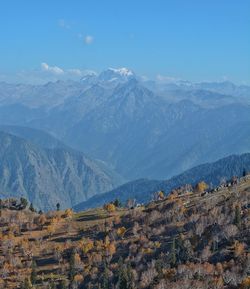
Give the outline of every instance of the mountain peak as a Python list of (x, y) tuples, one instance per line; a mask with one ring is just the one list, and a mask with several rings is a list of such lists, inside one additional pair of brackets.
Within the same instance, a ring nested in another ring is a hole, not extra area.
[(96, 76), (98, 75), (94, 72), (91, 72), (85, 75), (81, 78), (81, 81), (84, 81), (98, 77)]
[(117, 92), (118, 91), (122, 91), (124, 93), (125, 91), (129, 92), (127, 91), (132, 91), (136, 89), (144, 90), (148, 89), (146, 88), (140, 84), (138, 80), (135, 78), (131, 78), (126, 81), (127, 82), (121, 83), (118, 85), (117, 86), (115, 91)]
[(123, 82), (135, 77), (135, 75), (133, 71), (128, 69), (129, 68), (107, 68), (109, 69), (105, 70), (99, 74), (99, 79), (100, 81), (109, 82)]
[(125, 67), (121, 67), (123, 68), (108, 68), (107, 71), (110, 71), (114, 73), (118, 74), (122, 76), (127, 76), (125, 77), (133, 76), (135, 75), (133, 71)]

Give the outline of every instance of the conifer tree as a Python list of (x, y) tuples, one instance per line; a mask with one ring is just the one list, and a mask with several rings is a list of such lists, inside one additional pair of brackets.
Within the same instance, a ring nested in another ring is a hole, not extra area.
[(171, 254), (170, 258), (171, 256), (171, 260), (170, 262), (172, 266), (175, 266), (177, 261), (176, 254), (176, 242), (175, 237), (172, 242), (171, 250), (170, 254)]
[(111, 288), (108, 286), (110, 285), (109, 282), (108, 270), (106, 262), (105, 261), (104, 267), (104, 271), (103, 275), (102, 286), (101, 288), (103, 289), (107, 289)]
[(20, 201), (21, 205), (24, 210), (28, 205), (28, 203), (27, 199), (26, 199), (22, 197), (21, 196)]
[(31, 283), (30, 278), (25, 278), (25, 279), (22, 285), (21, 284), (21, 289), (32, 289), (33, 288)]
[(158, 274), (158, 278), (160, 279), (163, 278), (163, 268), (164, 266), (162, 260), (157, 260), (155, 264), (155, 268)]
[(30, 280), (32, 285), (36, 284), (37, 278), (37, 266), (35, 260), (33, 260), (32, 263), (31, 270), (32, 268)]
[(212, 251), (215, 252), (218, 250), (218, 241), (214, 239), (212, 242)]
[(70, 258), (69, 269), (69, 279), (71, 283), (72, 283), (76, 274), (75, 261), (75, 253), (72, 251)]
[(122, 258), (119, 259), (118, 268), (118, 288), (121, 289), (127, 289), (129, 288), (128, 282), (129, 284), (128, 280), (128, 276), (127, 272), (126, 267), (123, 263), (123, 262)]
[(114, 207), (118, 207), (117, 208), (122, 206), (121, 201), (120, 203), (119, 199), (114, 199), (116, 200), (112, 203), (116, 206)]
[(56, 286), (55, 282), (53, 281), (55, 280), (51, 280), (49, 286), (49, 288), (47, 289), (57, 289)]
[(130, 289), (134, 289), (136, 288), (134, 282), (134, 278), (131, 265), (130, 262), (127, 266), (127, 273), (128, 283), (128, 287), (126, 288)]
[(29, 209), (31, 212), (35, 212), (35, 209), (32, 202), (29, 207)]
[(65, 280), (60, 280), (58, 287), (58, 289), (67, 289), (67, 284)]
[(241, 217), (240, 206), (238, 205), (236, 205), (235, 210), (235, 224), (236, 226), (240, 226), (241, 222)]

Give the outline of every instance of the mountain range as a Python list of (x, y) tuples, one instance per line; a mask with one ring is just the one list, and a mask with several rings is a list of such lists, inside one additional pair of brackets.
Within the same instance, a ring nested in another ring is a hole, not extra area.
[[(31, 129), (23, 128), (19, 133), (26, 133), (33, 142), (18, 136), (1, 131), (0, 132), (0, 198), (15, 197), (24, 197), (30, 201), (36, 208), (44, 210), (55, 209), (56, 204), (60, 203), (62, 208), (71, 207), (83, 200), (85, 200), (96, 194), (104, 192), (116, 186), (121, 183), (121, 179), (114, 173), (99, 162), (90, 159), (80, 152), (68, 148), (52, 137), (43, 133), (51, 148), (47, 148), (39, 146), (35, 142), (41, 142), (41, 132), (38, 140), (34, 137), (38, 132)], [(13, 133), (17, 128), (4, 127)]]
[[(108, 172), (112, 177), (104, 187), (96, 186), (91, 188), (78, 186), (83, 191), (78, 197), (66, 198), (65, 204), (69, 206), (85, 200), (94, 194), (107, 191), (124, 182), (144, 178), (159, 180), (164, 179), (169, 179), (203, 163), (214, 162), (219, 159), (235, 154), (242, 154), (250, 152), (250, 87), (245, 85), (238, 85), (228, 82), (213, 82), (193, 83), (181, 80), (146, 80), (127, 68), (116, 69), (110, 68), (98, 74), (91, 73), (76, 81), (60, 81), (52, 82), (42, 85), (33, 85), (0, 83), (0, 130), (22, 138), (45, 151), (46, 157), (48, 153), (59, 149), (81, 154), (95, 164), (97, 170)], [(65, 163), (65, 155), (61, 153), (62, 163)], [(38, 206), (44, 208), (41, 202), (37, 202)], [(59, 161), (59, 155), (57, 157), (56, 167)], [(34, 179), (35, 185), (39, 182)]]

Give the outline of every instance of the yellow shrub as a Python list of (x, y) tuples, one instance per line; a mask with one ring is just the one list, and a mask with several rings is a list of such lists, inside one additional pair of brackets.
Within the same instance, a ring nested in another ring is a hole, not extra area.
[(126, 228), (125, 227), (121, 227), (117, 229), (117, 235), (121, 237), (123, 237), (126, 231)]

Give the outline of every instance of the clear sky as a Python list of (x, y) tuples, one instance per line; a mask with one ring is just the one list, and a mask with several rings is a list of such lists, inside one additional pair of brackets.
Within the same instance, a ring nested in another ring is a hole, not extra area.
[(32, 71), (38, 74), (40, 70), (56, 75), (60, 75), (67, 71), (67, 75), (77, 73), (79, 69), (83, 70), (88, 69), (99, 71), (109, 67), (129, 67), (139, 74), (154, 77), (158, 75), (175, 77), (195, 81), (210, 81), (227, 79), (239, 83), (250, 83), (250, 0), (1, 0), (0, 5), (0, 79), (6, 76), (21, 74), (28, 78)]

